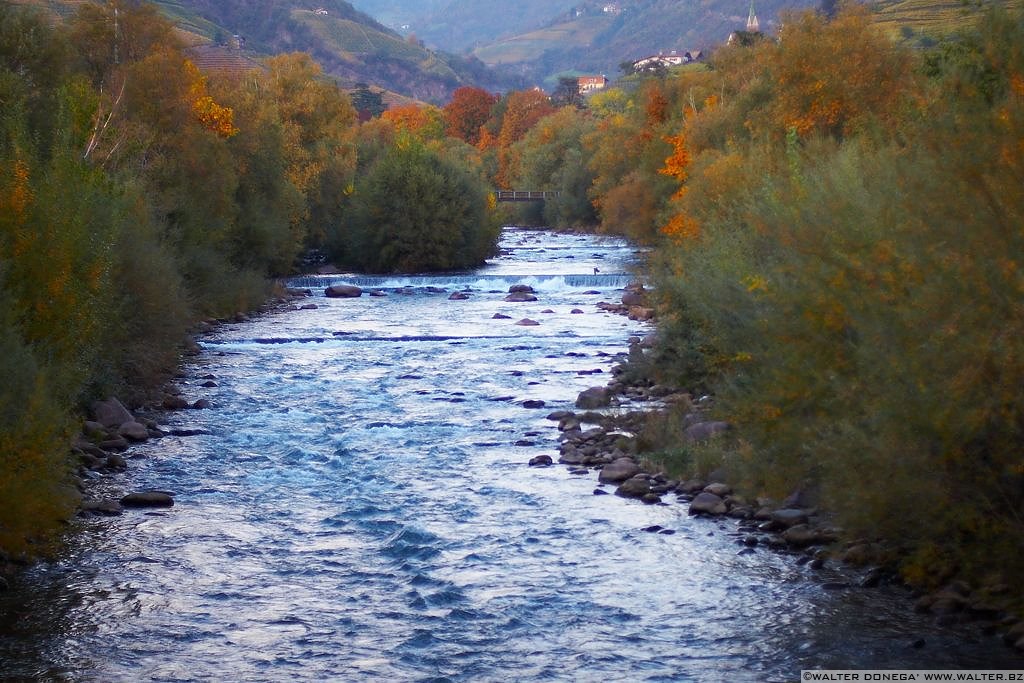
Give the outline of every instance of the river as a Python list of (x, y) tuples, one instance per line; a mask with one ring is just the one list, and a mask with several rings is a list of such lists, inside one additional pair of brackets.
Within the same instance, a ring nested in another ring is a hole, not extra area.
[[(937, 625), (930, 617), (915, 615), (899, 588), (827, 590), (839, 569), (814, 571), (766, 548), (740, 555), (733, 522), (689, 517), (683, 504), (649, 505), (594, 493), (597, 476), (572, 476), (565, 467), (528, 468), (532, 455), (557, 455), (557, 431), (547, 412), (571, 408), (578, 391), (604, 382), (629, 336), (649, 333), (647, 326), (597, 309), (597, 301), (618, 301), (636, 255), (628, 244), (610, 239), (508, 229), (503, 235), (503, 254), (472, 274), (445, 276), (305, 278), (293, 284), (314, 288), (316, 309), (283, 312), (220, 328), (200, 341), (203, 350), (180, 381), (186, 398), (208, 398), (213, 408), (168, 414), (166, 428), (205, 432), (152, 441), (129, 451), (129, 472), (94, 483), (94, 493), (118, 496), (131, 489), (155, 488), (174, 492), (174, 508), (88, 520), (58, 562), (31, 569), (0, 596), (0, 678), (90, 681), (588, 681), (754, 681), (798, 679), (800, 668), (1011, 668), (1020, 662), (993, 637)], [(333, 281), (386, 290), (387, 297), (325, 299), (322, 288)], [(516, 282), (535, 286), (537, 303), (505, 303), (505, 292)], [(449, 301), (449, 292), (466, 289), (469, 300)], [(523, 407), (526, 400), (545, 401), (543, 409)], [(540, 325), (514, 325), (527, 316)], [(655, 524), (674, 533), (644, 531)]]

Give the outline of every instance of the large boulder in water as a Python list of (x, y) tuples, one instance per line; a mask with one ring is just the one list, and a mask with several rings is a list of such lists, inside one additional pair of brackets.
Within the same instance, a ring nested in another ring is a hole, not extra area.
[(538, 300), (534, 294), (527, 292), (512, 292), (504, 298), (504, 301), (509, 302), (534, 302)]
[(173, 497), (168, 493), (160, 491), (142, 491), (131, 493), (125, 496), (120, 500), (120, 504), (124, 507), (129, 508), (153, 508), (172, 507), (174, 503)]
[(357, 298), (361, 296), (363, 291), (360, 287), (346, 284), (337, 284), (329, 286), (325, 290), (325, 296), (332, 298)]

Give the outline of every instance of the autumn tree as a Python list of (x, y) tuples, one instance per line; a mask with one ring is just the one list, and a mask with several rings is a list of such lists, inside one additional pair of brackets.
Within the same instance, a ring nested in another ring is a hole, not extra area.
[(382, 114), (382, 119), (391, 122), (400, 133), (411, 135), (421, 140), (440, 140), (444, 134), (444, 123), (442, 111), (435, 107), (428, 105), (421, 106), (410, 104), (402, 106), (391, 107)]
[(507, 95), (500, 132), (497, 139), (499, 168), (496, 181), (501, 187), (508, 188), (517, 171), (518, 156), (511, 147), (521, 139), (538, 121), (556, 111), (546, 94), (539, 90), (513, 91)]
[(476, 145), (480, 142), (481, 129), (490, 117), (498, 97), (483, 89), (469, 86), (464, 86), (455, 90), (449, 103), (444, 106), (443, 110), (445, 129), (447, 135), (460, 139), (472, 145)]

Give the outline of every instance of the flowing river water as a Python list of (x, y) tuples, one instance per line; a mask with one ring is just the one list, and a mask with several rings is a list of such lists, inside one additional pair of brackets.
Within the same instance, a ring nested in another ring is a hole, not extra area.
[[(628, 337), (649, 332), (644, 324), (598, 310), (597, 301), (618, 301), (636, 253), (624, 242), (585, 236), (506, 230), (502, 255), (475, 273), (453, 276), (299, 278), (294, 284), (313, 288), (318, 309), (283, 312), (219, 329), (201, 340), (203, 351), (180, 382), (188, 399), (208, 398), (213, 408), (168, 414), (166, 428), (204, 432), (148, 442), (129, 451), (129, 472), (95, 483), (94, 493), (118, 496), (130, 489), (157, 488), (176, 494), (172, 509), (89, 520), (59, 562), (32, 568), (0, 596), (0, 679), (119, 681), (536, 681), (739, 681), (796, 680), (801, 668), (1009, 668), (1020, 663), (994, 639), (914, 614), (900, 589), (826, 589), (836, 570), (814, 571), (768, 549), (739, 555), (734, 522), (689, 517), (684, 504), (649, 505), (594, 493), (597, 476), (571, 476), (565, 467), (528, 468), (530, 456), (557, 453), (557, 429), (545, 417), (550, 410), (571, 409), (578, 391), (605, 382)], [(326, 299), (322, 288), (333, 281), (386, 290), (386, 298)], [(537, 303), (504, 303), (508, 286), (522, 282), (537, 289)], [(437, 289), (471, 291), (469, 300), (453, 301)], [(526, 316), (541, 323), (530, 328), (513, 324)], [(545, 401), (543, 409), (526, 408), (525, 400)], [(211, 375), (217, 387), (200, 386)]]

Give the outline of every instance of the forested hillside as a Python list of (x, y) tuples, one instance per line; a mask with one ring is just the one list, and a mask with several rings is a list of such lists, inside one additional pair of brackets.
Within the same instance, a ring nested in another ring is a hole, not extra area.
[[(308, 53), (320, 63), (325, 73), (334, 77), (345, 87), (352, 88), (358, 83), (367, 83), (402, 96), (438, 103), (445, 101), (457, 87), (476, 84), (496, 91), (518, 86), (520, 79), (488, 68), (472, 56), (458, 56), (427, 48), (414, 39), (407, 39), (359, 11), (343, 0), (327, 0), (314, 6), (292, 0), (274, 0), (257, 3), (234, 0), (215, 2), (208, 0), (157, 0), (155, 4), (163, 15), (174, 23), (186, 43), (194, 46), (221, 45), (253, 59), (278, 53), (300, 51)], [(90, 4), (81, 0), (24, 0), (20, 4), (35, 6), (61, 20), (71, 17), (80, 6)], [(244, 41), (239, 45), (233, 36), (240, 36)]]

